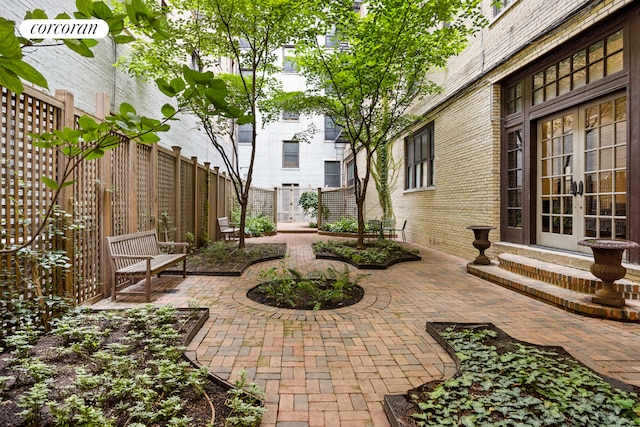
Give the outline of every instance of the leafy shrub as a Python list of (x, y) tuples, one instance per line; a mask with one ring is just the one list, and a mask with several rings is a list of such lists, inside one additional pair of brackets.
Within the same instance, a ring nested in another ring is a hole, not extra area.
[(355, 278), (351, 278), (350, 271), (347, 266), (340, 272), (330, 267), (323, 271), (315, 271), (305, 275), (295, 269), (287, 267), (286, 259), (281, 261), (278, 268), (274, 267), (260, 272), (260, 277), (266, 281), (259, 285), (258, 289), (275, 302), (279, 306), (286, 306), (299, 309), (313, 308), (313, 310), (318, 310), (330, 303), (340, 302), (348, 298), (352, 289), (365, 275), (359, 275)]
[(272, 234), (276, 231), (276, 227), (271, 218), (263, 214), (259, 214), (257, 215), (247, 215), (245, 227), (245, 235), (252, 237), (257, 237)]
[(318, 208), (318, 197), (317, 192), (306, 191), (302, 193), (299, 198), (298, 205), (302, 207), (304, 214), (308, 215), (312, 218), (317, 218)]
[[(276, 226), (268, 215), (262, 213), (256, 214), (247, 213), (245, 224), (245, 235), (249, 237), (257, 237), (272, 234), (276, 232)], [(240, 222), (240, 210), (238, 205), (232, 210), (230, 217), (232, 222), (239, 224)]]
[(358, 224), (356, 218), (342, 218), (341, 220), (331, 223), (324, 223), (320, 226), (322, 231), (335, 232), (345, 232), (354, 233), (358, 231)]

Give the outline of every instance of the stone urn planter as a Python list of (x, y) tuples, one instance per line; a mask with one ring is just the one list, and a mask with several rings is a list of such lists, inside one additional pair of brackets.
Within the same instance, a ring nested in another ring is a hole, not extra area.
[(482, 265), (490, 265), (492, 261), (483, 253), (492, 245), (488, 238), (490, 230), (496, 229), (496, 227), (492, 226), (472, 225), (467, 227), (467, 229), (471, 229), (474, 233), (475, 239), (473, 242), (473, 246), (479, 250), (479, 254), (472, 263)]
[(622, 256), (625, 250), (632, 249), (640, 247), (638, 243), (631, 241), (619, 239), (594, 238), (579, 240), (578, 245), (591, 247), (594, 257), (594, 263), (589, 267), (592, 274), (601, 280), (603, 284), (601, 289), (597, 290), (591, 302), (616, 307), (622, 307), (626, 304), (623, 294), (614, 287), (614, 282), (619, 279), (623, 278), (626, 274), (626, 270), (622, 265)]

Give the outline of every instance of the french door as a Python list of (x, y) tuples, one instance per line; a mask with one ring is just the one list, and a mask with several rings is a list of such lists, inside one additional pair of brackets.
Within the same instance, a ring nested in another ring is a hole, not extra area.
[(617, 95), (540, 119), (537, 123), (538, 146), (537, 183), (537, 244), (575, 251), (591, 252), (589, 248), (578, 246), (577, 242), (585, 237), (626, 238), (627, 184), (627, 104), (626, 95)]

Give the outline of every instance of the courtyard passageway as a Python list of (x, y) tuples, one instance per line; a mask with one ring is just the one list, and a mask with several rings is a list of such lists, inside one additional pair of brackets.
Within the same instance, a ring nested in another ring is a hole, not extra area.
[[(564, 311), (482, 280), (465, 272), (466, 260), (418, 246), (422, 260), (396, 265), (387, 270), (353, 272), (370, 274), (360, 282), (366, 293), (364, 300), (353, 306), (331, 311), (310, 312), (272, 308), (255, 303), (246, 297), (246, 292), (258, 283), (260, 270), (278, 265), (278, 260), (251, 266), (241, 277), (165, 276), (158, 279), (151, 303), (186, 307), (193, 305), (210, 308), (210, 317), (188, 348), (188, 354), (223, 379), (234, 381), (242, 369), (247, 371), (247, 377), (265, 389), (267, 411), (261, 425), (266, 427), (343, 426), (389, 426), (383, 407), (384, 394), (401, 394), (428, 381), (446, 378), (454, 373), (455, 367), (448, 355), (425, 330), (425, 322), (491, 322), (515, 338), (535, 344), (562, 346), (580, 361), (602, 374), (640, 386), (640, 329), (637, 325), (584, 317)], [(314, 234), (279, 234), (250, 241), (287, 243), (290, 267), (305, 271), (335, 266), (342, 270), (342, 263), (315, 259), (310, 243), (322, 237)], [(144, 304), (143, 298), (123, 297), (116, 304), (106, 300), (94, 305), (95, 308), (121, 308)]]

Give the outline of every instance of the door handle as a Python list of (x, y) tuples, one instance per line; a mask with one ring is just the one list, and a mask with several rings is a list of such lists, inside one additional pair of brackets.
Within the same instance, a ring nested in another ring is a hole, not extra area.
[(577, 194), (578, 188), (577, 184), (574, 180), (573, 182), (572, 180), (570, 188), (570, 192), (574, 197)]
[(577, 194), (582, 195), (584, 191), (584, 185), (582, 180), (578, 183)]

